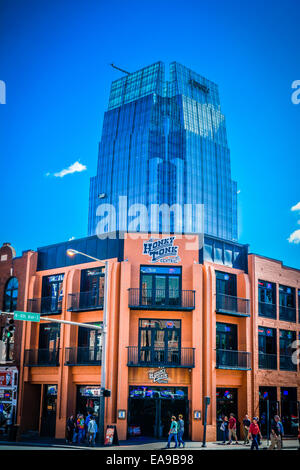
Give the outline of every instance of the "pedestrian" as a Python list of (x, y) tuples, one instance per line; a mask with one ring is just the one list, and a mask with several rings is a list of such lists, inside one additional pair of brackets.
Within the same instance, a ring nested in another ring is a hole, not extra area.
[(262, 437), (261, 436), (261, 434), (260, 429), (257, 422), (257, 418), (255, 416), (252, 420), (252, 423), (250, 424), (248, 433), (247, 437), (248, 443), (250, 437), (252, 440), (251, 450), (254, 450), (255, 447), (258, 451), (259, 449), (258, 436)]
[(76, 431), (75, 431), (73, 439), (73, 443), (77, 443), (75, 442), (81, 443), (84, 437), (84, 419), (82, 414), (78, 414), (77, 416), (76, 423)]
[(174, 438), (175, 444), (175, 448), (177, 448), (178, 444), (177, 436), (178, 428), (175, 415), (171, 417), (171, 422), (170, 429), (168, 435), (168, 442), (166, 448), (170, 448), (170, 446), (172, 438)]
[(180, 447), (181, 443), (183, 448), (184, 446), (185, 448), (185, 443), (182, 438), (183, 438), (184, 430), (184, 424), (183, 415), (181, 414), (179, 414), (178, 419), (178, 446)]
[(88, 428), (89, 422), (92, 416), (91, 412), (89, 411), (85, 420), (85, 432), (86, 442), (88, 442)]
[(222, 420), (222, 425), (221, 423), (220, 429), (223, 433), (223, 440), (222, 444), (225, 444), (228, 439), (228, 424), (229, 426), (228, 417), (226, 416), (224, 416)]
[(232, 437), (234, 437), (235, 441), (237, 442), (234, 442), (238, 445), (237, 435), (236, 431), (237, 427), (237, 422), (235, 418), (233, 413), (230, 413), (229, 423), (228, 427), (229, 431), (229, 440), (228, 444), (229, 446), (232, 442)]
[(244, 440), (244, 445), (248, 444), (249, 442), (249, 437), (248, 439), (249, 431), (249, 430), (251, 423), (247, 414), (246, 413), (244, 420), (243, 418), (243, 422)]
[(74, 418), (74, 429), (72, 442), (75, 443), (77, 442), (79, 430), (78, 425), (77, 423), (79, 418), (79, 414), (78, 413), (75, 420)]
[(300, 427), (299, 425), (298, 432), (298, 439), (299, 445), (298, 450), (300, 450)]
[(75, 423), (73, 415), (71, 415), (68, 419), (66, 425), (66, 443), (72, 443), (73, 439), (73, 435), (75, 426)]
[(276, 446), (279, 451), (282, 447), (282, 444), (283, 428), (282, 424), (278, 415), (274, 415), (274, 420), (271, 427), (271, 434), (270, 439), (271, 437), (271, 443), (268, 449), (269, 450), (273, 450)]
[(90, 415), (90, 420), (89, 418), (87, 437), (88, 435), (88, 445), (96, 446), (95, 445), (95, 441), (97, 430), (98, 430), (96, 421), (95, 420), (94, 416)]

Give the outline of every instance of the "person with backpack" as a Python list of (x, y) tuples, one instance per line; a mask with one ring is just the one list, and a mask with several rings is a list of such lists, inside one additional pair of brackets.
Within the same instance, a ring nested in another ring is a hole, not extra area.
[(255, 447), (258, 451), (259, 449), (258, 436), (260, 436), (262, 438), (259, 426), (258, 425), (257, 419), (255, 416), (252, 420), (252, 422), (249, 427), (248, 436), (247, 434), (248, 442), (250, 437), (252, 440), (251, 450), (254, 450)]
[(271, 427), (271, 434), (270, 439), (271, 437), (271, 443), (268, 449), (269, 450), (273, 450), (276, 446), (279, 451), (282, 447), (283, 426), (278, 415), (274, 415), (274, 420)]
[(96, 446), (95, 445), (95, 441), (97, 430), (98, 430), (96, 422), (94, 416), (91, 415), (89, 420), (88, 427), (88, 445)]
[(177, 435), (179, 448), (182, 443), (182, 447), (185, 447), (185, 444), (182, 438), (184, 433), (184, 424), (183, 415), (181, 414), (179, 414), (178, 419), (178, 424), (177, 422), (178, 428), (178, 433)]
[(175, 416), (172, 416), (171, 419), (171, 424), (170, 429), (168, 435), (168, 442), (166, 448), (170, 448), (171, 440), (174, 439), (175, 443), (175, 447), (173, 448), (177, 448), (178, 444), (177, 434), (178, 432), (178, 427)]

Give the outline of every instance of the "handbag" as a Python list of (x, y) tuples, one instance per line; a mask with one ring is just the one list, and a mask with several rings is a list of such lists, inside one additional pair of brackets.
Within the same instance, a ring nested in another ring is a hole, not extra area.
[(223, 431), (225, 431), (225, 426), (223, 422), (222, 423), (220, 427), (220, 430)]

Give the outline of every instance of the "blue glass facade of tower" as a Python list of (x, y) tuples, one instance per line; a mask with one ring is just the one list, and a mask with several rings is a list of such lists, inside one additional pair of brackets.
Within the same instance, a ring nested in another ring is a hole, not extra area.
[[(104, 118), (102, 136), (99, 149), (97, 176), (91, 178), (90, 189), (88, 234), (95, 234), (99, 218), (95, 213), (100, 203), (112, 204), (116, 209), (117, 230), (126, 230), (132, 218), (123, 212), (119, 214), (118, 209), (119, 196), (127, 196), (128, 208), (134, 204), (143, 204), (148, 208), (153, 204), (204, 205), (204, 233), (224, 239), (237, 240), (237, 191), (236, 182), (231, 179), (230, 152), (228, 148), (224, 115), (221, 113), (218, 86), (214, 83), (176, 62), (170, 63), (169, 80), (165, 80), (165, 68), (162, 61), (120, 78), (112, 83), (108, 108)], [(197, 215), (193, 210), (182, 219), (182, 226), (176, 216), (172, 216), (170, 230), (190, 233), (199, 232)], [(164, 231), (163, 221), (161, 217), (151, 223), (160, 231)]]

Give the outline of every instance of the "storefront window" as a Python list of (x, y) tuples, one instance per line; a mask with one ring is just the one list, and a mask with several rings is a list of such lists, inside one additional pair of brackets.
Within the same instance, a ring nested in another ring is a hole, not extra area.
[(86, 416), (89, 412), (93, 414), (97, 421), (99, 414), (99, 406), (100, 390), (100, 386), (96, 385), (81, 385), (77, 387), (77, 398), (76, 409), (75, 414), (80, 413)]

